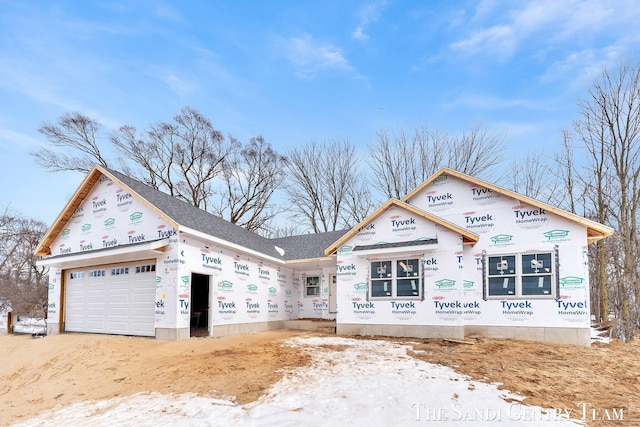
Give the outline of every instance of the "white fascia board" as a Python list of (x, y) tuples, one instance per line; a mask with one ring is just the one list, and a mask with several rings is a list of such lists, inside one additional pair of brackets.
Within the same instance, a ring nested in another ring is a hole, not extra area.
[(36, 262), (36, 266), (55, 267), (66, 269), (91, 265), (95, 265), (108, 264), (131, 261), (155, 258), (162, 252), (162, 249), (169, 245), (169, 238), (141, 244), (124, 245), (108, 249), (52, 257), (39, 260)]
[(351, 255), (362, 256), (375, 256), (379, 257), (388, 255), (393, 257), (398, 256), (404, 254), (417, 254), (428, 251), (432, 251), (438, 248), (438, 243), (433, 244), (412, 246), (407, 246), (388, 248), (381, 248), (362, 250), (353, 250)]
[(188, 227), (180, 226), (178, 229), (181, 234), (183, 233), (216, 245), (254, 256), (261, 259), (270, 261), (281, 265), (285, 264), (284, 260), (279, 259), (245, 247), (237, 244), (235, 244)]

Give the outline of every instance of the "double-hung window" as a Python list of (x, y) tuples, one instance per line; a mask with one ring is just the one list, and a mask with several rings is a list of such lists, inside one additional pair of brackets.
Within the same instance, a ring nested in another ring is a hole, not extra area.
[(527, 253), (484, 256), (485, 268), (485, 294), (487, 298), (536, 298), (555, 297), (556, 269), (556, 256), (554, 252), (541, 252), (539, 253)]
[(318, 276), (309, 276), (311, 277), (306, 277), (305, 296), (309, 297), (313, 296), (317, 296), (320, 295), (320, 277)]
[(422, 271), (420, 258), (411, 258), (409, 259), (380, 260), (370, 261), (369, 284), (369, 298), (418, 299), (422, 297)]

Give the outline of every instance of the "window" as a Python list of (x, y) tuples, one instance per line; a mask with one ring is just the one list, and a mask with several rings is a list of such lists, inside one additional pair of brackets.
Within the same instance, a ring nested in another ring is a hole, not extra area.
[(70, 275), (70, 279), (77, 279), (84, 278), (84, 273), (83, 271), (80, 271), (76, 272), (71, 272)]
[(102, 277), (106, 276), (106, 271), (103, 269), (99, 270), (91, 270), (90, 273), (90, 277)]
[(311, 277), (306, 277), (305, 296), (319, 296), (320, 294), (320, 278), (317, 276), (309, 276)]
[(129, 268), (127, 267), (122, 267), (118, 268), (113, 268), (111, 271), (111, 275), (125, 275), (129, 274)]
[(136, 271), (134, 272), (139, 273), (152, 272), (156, 270), (156, 268), (155, 264), (148, 264), (150, 265), (146, 265), (136, 266)]
[(484, 255), (485, 269), (486, 273), (485, 280), (485, 290), (487, 298), (550, 297), (555, 297), (554, 283), (556, 282), (555, 264), (556, 256), (553, 252), (545, 252), (541, 253), (530, 253), (489, 256)]
[(373, 299), (378, 298), (409, 299), (414, 299), (421, 298), (422, 294), (422, 275), (421, 260), (418, 258), (404, 259), (373, 261), (370, 264), (369, 289), (369, 297)]

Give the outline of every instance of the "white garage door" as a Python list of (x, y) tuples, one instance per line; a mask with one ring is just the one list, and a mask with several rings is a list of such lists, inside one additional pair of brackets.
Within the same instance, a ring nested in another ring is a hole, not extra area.
[(76, 269), (66, 271), (66, 288), (65, 331), (84, 332), (142, 336), (155, 336), (154, 316), (155, 312), (155, 261), (144, 261), (142, 262)]

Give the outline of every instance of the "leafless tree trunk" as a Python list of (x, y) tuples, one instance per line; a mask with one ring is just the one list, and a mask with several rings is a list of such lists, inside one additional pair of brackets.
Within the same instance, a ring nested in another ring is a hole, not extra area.
[(535, 152), (527, 151), (524, 158), (511, 161), (506, 174), (500, 179), (505, 182), (505, 186), (519, 193), (538, 200), (557, 206), (562, 203), (563, 195), (563, 189), (558, 179), (554, 174), (551, 165), (544, 152)]
[(460, 172), (474, 176), (481, 176), (488, 173), (492, 167), (501, 162), (504, 158), (504, 134), (500, 132), (491, 131), (480, 125), (476, 125), (467, 132), (463, 132), (460, 137), (447, 139), (449, 143), (446, 148), (446, 152), (447, 166)]
[(347, 140), (334, 139), (323, 143), (313, 140), (301, 147), (292, 149), (288, 155), (288, 179), (286, 190), (291, 205), (298, 218), (298, 222), (303, 222), (315, 232), (322, 232), (338, 230), (347, 227), (342, 211), (347, 205), (347, 200), (354, 190), (354, 184), (358, 181), (357, 170), (358, 166), (355, 147)]
[[(638, 252), (638, 232), (637, 227), (640, 185), (640, 68), (638, 64), (624, 63), (611, 73), (606, 67), (593, 82), (585, 99), (579, 100), (580, 118), (574, 122), (573, 129), (577, 139), (585, 145), (591, 163), (582, 175), (587, 189), (586, 193), (595, 207), (597, 220), (608, 223), (616, 228), (620, 236), (620, 252), (615, 256), (622, 261), (620, 278), (615, 283), (617, 288), (616, 295), (620, 299), (615, 306), (623, 340), (630, 340), (638, 330), (638, 318), (640, 314), (636, 302), (640, 300), (640, 279), (637, 266)], [(606, 302), (602, 301), (601, 316), (605, 315)], [(606, 272), (601, 269), (600, 280)], [(601, 246), (598, 253), (602, 253), (605, 247)]]
[[(264, 138), (260, 136), (253, 139), (239, 151), (232, 151), (226, 158), (222, 177), (225, 187), (221, 195), (219, 206), (214, 209), (214, 213), (227, 218), (231, 222), (241, 226), (251, 231), (264, 230), (268, 227), (267, 223), (283, 210), (276, 208), (271, 202), (274, 193), (281, 185), (285, 177), (286, 158), (276, 152)], [(233, 140), (234, 144), (240, 145), (238, 141)]]
[(403, 130), (396, 134), (390, 134), (386, 131), (377, 131), (377, 142), (368, 146), (369, 155), (367, 162), (373, 175), (373, 187), (388, 198), (402, 198), (444, 165), (464, 173), (477, 176), (485, 173), (503, 159), (504, 144), (503, 135), (489, 131), (480, 126), (477, 126), (459, 136), (448, 135), (438, 130), (434, 130), (424, 127), (416, 129), (410, 139)]
[(415, 130), (414, 134), (409, 138), (402, 128), (399, 133), (390, 134), (386, 131), (376, 131), (377, 143), (369, 145), (367, 162), (373, 175), (373, 186), (387, 198), (401, 198), (434, 173), (442, 164), (444, 160), (442, 147), (448, 145), (447, 136), (439, 132), (422, 127)]

